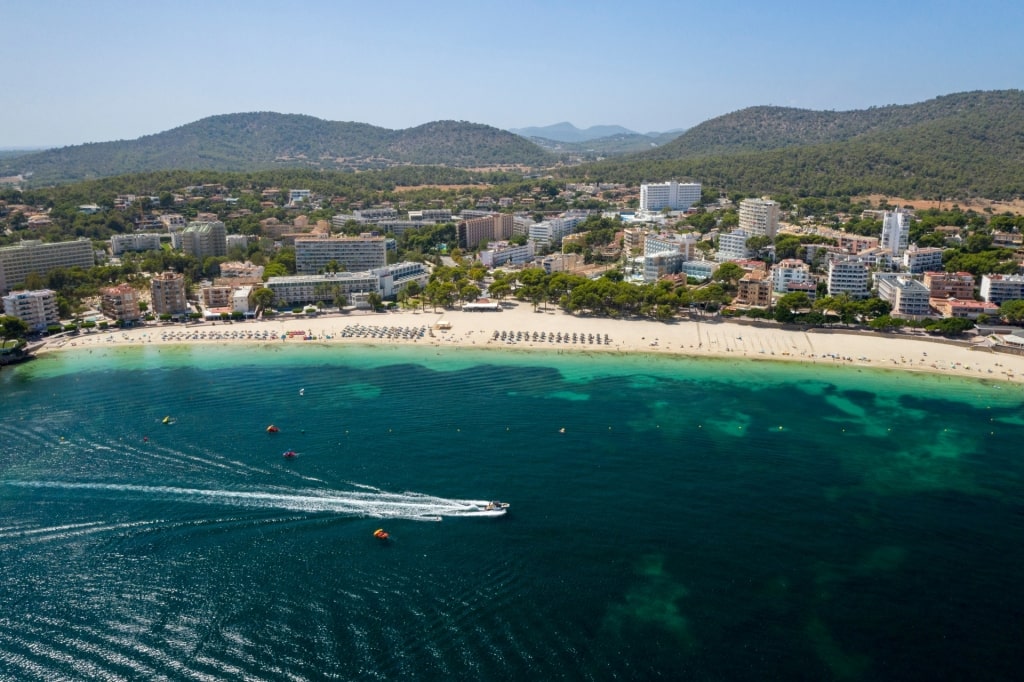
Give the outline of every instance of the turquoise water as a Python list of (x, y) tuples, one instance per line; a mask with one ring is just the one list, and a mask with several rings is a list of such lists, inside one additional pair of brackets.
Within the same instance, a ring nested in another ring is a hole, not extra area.
[[(631, 356), (495, 352), (409, 347), (331, 348), (311, 344), (294, 347), (150, 347), (57, 353), (0, 373), (0, 566), (0, 680), (110, 679), (717, 679), (854, 680), (1017, 679), (1022, 664), (1024, 496), (1022, 387), (938, 376), (784, 364)], [(462, 505), (491, 498), (511, 502), (510, 514), (496, 519), (461, 516)], [(371, 537), (382, 526), (392, 535), (387, 544)]]

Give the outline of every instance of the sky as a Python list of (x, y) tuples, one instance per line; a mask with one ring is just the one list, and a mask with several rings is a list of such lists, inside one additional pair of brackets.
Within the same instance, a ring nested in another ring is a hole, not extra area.
[(578, 127), (618, 124), (640, 133), (682, 129), (749, 106), (770, 105), (841, 111), (919, 102), (960, 91), (1024, 88), (1024, 1), (878, 0), (843, 1), (662, 0), (630, 2), (534, 0), (492, 1), (206, 0), (0, 0), (0, 63), (4, 77), (0, 98), (0, 148), (52, 147), (135, 138), (168, 130), (212, 115), (256, 111), (292, 113), (399, 129), (439, 120), (471, 121), (506, 129), (570, 122)]

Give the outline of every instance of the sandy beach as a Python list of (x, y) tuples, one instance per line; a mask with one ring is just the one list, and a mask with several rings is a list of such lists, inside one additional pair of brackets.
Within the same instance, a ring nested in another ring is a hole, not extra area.
[(307, 317), (284, 316), (258, 321), (150, 325), (126, 330), (106, 330), (52, 339), (35, 352), (42, 353), (86, 347), (149, 344), (263, 344), (342, 343), (459, 346), (487, 349), (550, 350), (600, 352), (657, 353), (857, 366), (959, 375), (1005, 381), (1024, 382), (1024, 356), (996, 352), (965, 342), (951, 342), (927, 337), (860, 333), (830, 329), (798, 331), (719, 320), (679, 320), (667, 323), (650, 320), (623, 320), (575, 316), (553, 309), (534, 311), (530, 304), (520, 303), (501, 312), (411, 311), (380, 313), (358, 312)]

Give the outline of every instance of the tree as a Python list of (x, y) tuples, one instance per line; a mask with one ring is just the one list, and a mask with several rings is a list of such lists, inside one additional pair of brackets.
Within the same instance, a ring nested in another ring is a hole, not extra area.
[(774, 315), (776, 320), (783, 323), (795, 321), (797, 310), (805, 310), (811, 307), (811, 300), (805, 292), (791, 292), (780, 297), (775, 304), (775, 311)]
[(1003, 303), (1000, 307), (1000, 316), (1009, 323), (1014, 324), (1019, 324), (1024, 322), (1024, 300), (1010, 300)]
[(718, 282), (723, 282), (730, 286), (734, 286), (736, 282), (746, 274), (744, 269), (735, 263), (731, 262), (724, 262), (712, 273), (712, 280)]
[(251, 292), (250, 297), (252, 305), (258, 310), (265, 310), (271, 307), (273, 304), (275, 297), (273, 290), (265, 287), (260, 287)]
[(382, 307), (383, 301), (379, 293), (375, 292), (370, 292), (367, 296), (367, 301), (373, 311), (379, 311)]
[(7, 341), (11, 339), (22, 339), (26, 337), (29, 331), (29, 327), (25, 321), (17, 317), (11, 316), (0, 316), (0, 334), (5, 346)]

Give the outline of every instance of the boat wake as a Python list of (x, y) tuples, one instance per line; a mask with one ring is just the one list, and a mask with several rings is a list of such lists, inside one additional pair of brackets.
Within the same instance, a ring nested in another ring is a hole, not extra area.
[(359, 490), (345, 491), (306, 489), (284, 492), (198, 489), (167, 486), (50, 481), (6, 481), (5, 485), (32, 488), (90, 491), (113, 494), (120, 493), (153, 499), (181, 502), (225, 505), (318, 513), (329, 513), (372, 518), (390, 518), (426, 521), (439, 521), (445, 517), (495, 517), (506, 514), (506, 508), (493, 508), (488, 500), (451, 499), (413, 492), (392, 493), (361, 484), (354, 484)]

